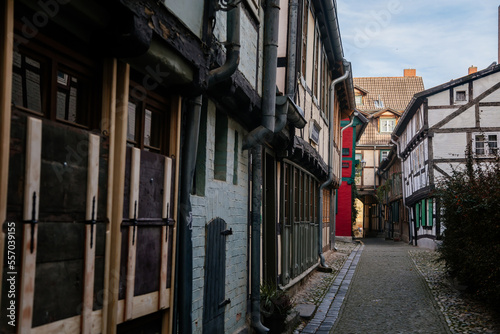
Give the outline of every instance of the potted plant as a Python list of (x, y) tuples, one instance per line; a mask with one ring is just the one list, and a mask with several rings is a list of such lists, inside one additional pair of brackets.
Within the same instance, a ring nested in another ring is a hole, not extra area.
[(291, 298), (283, 291), (278, 289), (272, 284), (265, 284), (261, 286), (261, 312), (263, 316), (263, 324), (270, 329), (270, 333), (281, 333), (285, 328), (286, 320), (293, 308), (293, 304)]

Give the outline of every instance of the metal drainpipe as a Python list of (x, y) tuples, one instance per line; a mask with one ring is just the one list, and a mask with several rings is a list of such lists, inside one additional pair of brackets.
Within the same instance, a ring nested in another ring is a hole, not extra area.
[(413, 235), (411, 227), (411, 212), (410, 208), (406, 205), (406, 201), (404, 187), (404, 162), (402, 157), (400, 154), (399, 143), (396, 141), (391, 137), (391, 142), (396, 145), (397, 153), (397, 155), (401, 162), (402, 182), (402, 188), (403, 186), (402, 192), (403, 204), (410, 214), (408, 223), (409, 225), (409, 237), (410, 243), (413, 243)]
[[(192, 182), (195, 170), (202, 101), (202, 95), (190, 100), (187, 116), (185, 134), (185, 141), (182, 150), (182, 156), (179, 222), (178, 226), (179, 230), (178, 279), (176, 282), (178, 286), (178, 325), (179, 333), (192, 333), (192, 279), (193, 263), (192, 240), (192, 210), (190, 194), (192, 187)], [(230, 77), (236, 70), (239, 64), (240, 32), (240, 5), (236, 4), (227, 14), (227, 29), (226, 34), (227, 42), (226, 61), (224, 65), (219, 68), (210, 71), (207, 79), (208, 87)]]
[(327, 180), (320, 186), (318, 199), (319, 203), (318, 218), (318, 255), (320, 259), (320, 266), (327, 267), (324, 256), (322, 250), (322, 228), (323, 198), (323, 189), (330, 185), (333, 180), (333, 170), (332, 166), (333, 162), (333, 147), (332, 143), (333, 137), (333, 119), (335, 104), (335, 86), (336, 84), (345, 80), (348, 78), (351, 68), (351, 64), (344, 59), (343, 61), (344, 65), (345, 73), (340, 77), (336, 79), (331, 83), (330, 87), (331, 99), (331, 106), (329, 109), (329, 175)]
[(286, 94), (294, 100), (295, 95), (296, 77), (297, 70), (296, 72), (297, 38), (298, 10), (298, 0), (290, 0), (289, 5), (289, 23), (288, 46), (287, 69), (287, 83)]
[(276, 121), (275, 117), (276, 91), (276, 79), (277, 59), (279, 24), (279, 0), (266, 0), (264, 23), (264, 50), (263, 73), (262, 106), (262, 124), (247, 135), (244, 139), (243, 149), (249, 149), (258, 144), (262, 144), (266, 141), (270, 140), (276, 131), (282, 129), (276, 129), (275, 126)]

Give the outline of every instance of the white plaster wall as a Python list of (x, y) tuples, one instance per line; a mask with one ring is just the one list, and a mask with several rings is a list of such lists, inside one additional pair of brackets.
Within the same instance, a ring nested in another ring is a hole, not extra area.
[(432, 143), (433, 147), (434, 159), (444, 159), (465, 158), (465, 150), (467, 142), (466, 133), (436, 133)]
[(475, 106), (473, 106), (467, 109), (467, 110), (456, 117), (452, 119), (446, 124), (441, 128), (467, 128), (471, 127), (471, 128), (475, 127)]
[(428, 97), (428, 106), (438, 106), (449, 105), (450, 103), (449, 90), (445, 90), (445, 91), (438, 93)]
[(164, 5), (180, 19), (197, 37), (201, 38), (204, 8), (205, 1), (201, 0), (185, 0), (181, 1), (175, 0), (163, 0)]
[(287, 52), (288, 18), (288, 0), (280, 0), (279, 23), (278, 47), (278, 57), (287, 57)]
[[(500, 106), (496, 106), (492, 107), (480, 107), (480, 126), (483, 127), (500, 127)], [(499, 98), (497, 101), (500, 101), (500, 95)]]
[[(253, 18), (244, 5), (241, 5), (240, 22), (240, 61), (238, 69), (245, 77), (254, 89), (258, 89), (257, 74), (257, 62), (260, 56), (257, 52), (259, 43), (259, 35), (257, 30), (252, 23)], [(227, 18), (227, 13), (223, 11), (218, 11), (216, 14), (216, 24), (214, 30), (214, 35), (221, 44), (226, 41)]]
[[(475, 81), (474, 82), (473, 91), (474, 89), (474, 96), (478, 96), (499, 82), (500, 82), (500, 73), (498, 72), (487, 76)], [(500, 92), (496, 91), (496, 92), (492, 94), (488, 97), (481, 102), (495, 102), (500, 101)]]
[(428, 112), (428, 118), (429, 128), (433, 127), (436, 124), (456, 110), (455, 108), (450, 108), (452, 109), (429, 109)]

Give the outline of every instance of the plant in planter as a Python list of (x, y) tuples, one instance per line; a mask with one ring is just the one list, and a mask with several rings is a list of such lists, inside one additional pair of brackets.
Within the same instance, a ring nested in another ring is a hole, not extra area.
[(291, 312), (293, 308), (293, 303), (289, 296), (286, 295), (284, 291), (278, 289), (272, 284), (265, 284), (261, 286), (261, 312), (263, 315), (263, 324), (270, 329), (270, 333), (281, 333), (285, 328), (285, 324), (287, 317)]

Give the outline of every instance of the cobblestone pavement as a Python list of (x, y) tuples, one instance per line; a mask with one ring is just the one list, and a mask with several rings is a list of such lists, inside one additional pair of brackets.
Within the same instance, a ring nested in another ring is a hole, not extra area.
[(424, 279), (420, 274), (409, 256), (408, 252), (412, 247), (402, 243), (397, 243), (374, 238), (375, 239), (364, 239), (365, 247), (344, 304), (343, 304), (340, 317), (333, 327), (333, 333), (351, 334), (364, 333), (450, 333), (448, 326)]
[[(332, 284), (342, 275), (341, 270), (349, 264), (346, 260), (354, 257), (355, 243), (337, 242), (338, 252), (325, 252), (326, 263), (333, 269), (333, 273), (314, 272), (301, 288), (294, 296), (295, 304), (313, 304), (320, 307), (311, 321), (303, 320), (293, 333), (388, 333), (418, 333), (422, 332), (463, 334), (500, 333), (500, 315), (489, 307), (458, 289), (450, 280), (446, 274), (443, 262), (436, 261), (439, 253), (407, 245), (401, 242), (396, 243), (379, 239), (364, 239), (368, 252), (364, 249), (363, 260), (359, 262), (353, 280), (357, 280), (356, 285), (352, 284), (342, 306), (341, 319), (327, 331), (326, 325), (333, 319), (320, 314), (339, 309), (339, 299), (335, 303), (335, 297), (327, 293), (336, 287)], [(406, 296), (417, 292), (421, 288), (420, 296), (425, 300), (423, 308), (414, 307), (416, 296)], [(427, 329), (427, 322), (433, 322), (437, 329)], [(370, 275), (370, 268), (379, 274)], [(387, 271), (387, 275), (380, 275), (382, 271)], [(349, 305), (353, 300), (357, 300), (356, 304)], [(327, 310), (325, 304), (331, 306)], [(322, 304), (323, 310), (319, 312)]]
[(443, 261), (437, 261), (439, 255), (437, 252), (413, 248), (409, 253), (431, 290), (441, 310), (444, 314), (447, 322), (452, 333), (461, 334), (483, 333), (487, 334), (500, 333), (500, 315), (479, 300), (474, 299), (469, 295), (464, 292), (459, 290), (446, 274)]

